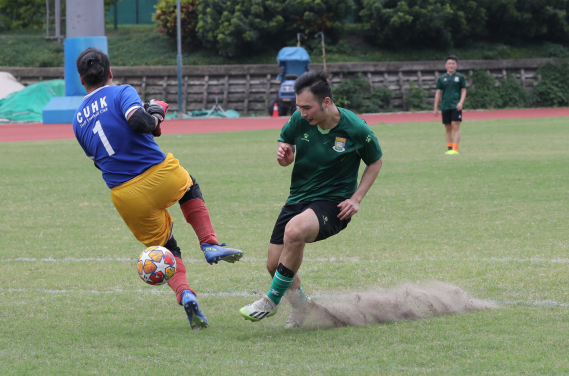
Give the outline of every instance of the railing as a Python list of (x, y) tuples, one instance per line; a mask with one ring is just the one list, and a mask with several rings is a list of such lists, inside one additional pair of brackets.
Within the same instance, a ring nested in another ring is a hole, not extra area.
[[(239, 65), (183, 66), (183, 85), (184, 103), (180, 106), (183, 112), (195, 110), (207, 110), (214, 106), (216, 95), (223, 109), (233, 109), (245, 115), (256, 113), (266, 114), (270, 100), (276, 98), (280, 83), (276, 78), (279, 68), (275, 65)], [(405, 101), (406, 93), (411, 85), (422, 88), (428, 92), (428, 102), (432, 103), (434, 97), (436, 81), (439, 75), (445, 72), (443, 61), (417, 61), (412, 62), (342, 63), (327, 63), (327, 70), (331, 75), (332, 85), (338, 85), (342, 80), (353, 78), (358, 72), (365, 76), (372, 87), (383, 86), (392, 90), (394, 95), (390, 105), (397, 109), (406, 110)], [(153, 98), (165, 100), (171, 105), (170, 110), (178, 111), (177, 94), (178, 94), (176, 66), (153, 66), (151, 67), (112, 67), (115, 85), (129, 84), (137, 90), (142, 100), (146, 101)], [(459, 61), (459, 71), (467, 76), (475, 69), (486, 69), (494, 78), (503, 78), (507, 73), (514, 74), (525, 88), (531, 88), (541, 80), (536, 69), (547, 64), (560, 62), (564, 59), (522, 59), (518, 60), (469, 60)], [(0, 71), (5, 71), (14, 75), (22, 84), (26, 85), (44, 80), (63, 78), (63, 68), (18, 68), (0, 67)], [(312, 70), (323, 70), (322, 64), (310, 64)], [(467, 86), (471, 86), (471, 82), (467, 78)]]

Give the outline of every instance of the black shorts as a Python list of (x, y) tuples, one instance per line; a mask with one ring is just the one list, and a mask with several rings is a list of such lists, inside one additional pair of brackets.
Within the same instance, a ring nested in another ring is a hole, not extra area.
[(455, 109), (450, 109), (452, 110), (443, 110), (441, 111), (442, 115), (442, 123), (445, 124), (451, 124), (451, 122), (461, 122), (462, 120), (462, 111), (463, 110), (459, 111)]
[(346, 228), (351, 219), (341, 220), (337, 217), (341, 209), (337, 207), (338, 203), (330, 201), (310, 201), (293, 204), (286, 204), (283, 207), (274, 227), (270, 242), (272, 244), (284, 244), (284, 234), (286, 225), (292, 218), (308, 209), (312, 209), (317, 216), (320, 227), (318, 235), (315, 241), (323, 240), (336, 234)]

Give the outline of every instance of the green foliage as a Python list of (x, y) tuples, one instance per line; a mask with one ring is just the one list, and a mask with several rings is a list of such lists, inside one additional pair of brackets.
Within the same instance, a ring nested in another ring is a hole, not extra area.
[(272, 46), (284, 46), (287, 40), (295, 37), (299, 31), (311, 38), (316, 33), (322, 31), (326, 33), (327, 38), (337, 37), (342, 29), (347, 5), (343, 0), (287, 0), (283, 2), (276, 0), (204, 0), (200, 2), (199, 11), (198, 36), (201, 40), (203, 45), (213, 49), (223, 56), (242, 56), (252, 52), (264, 50)]
[(422, 87), (418, 87), (413, 81), (409, 81), (409, 87), (406, 91), (406, 106), (408, 110), (413, 111), (423, 111), (428, 110), (433, 107), (423, 101), (428, 98), (428, 92), (423, 89)]
[(4, 30), (15, 29), (23, 29), (27, 28), (38, 29), (45, 27), (45, 23), (46, 5), (45, 0), (0, 0), (0, 25)]
[(499, 85), (495, 89), (496, 97), (495, 108), (522, 108), (529, 107), (532, 103), (532, 99), (531, 92), (523, 88), (519, 80), (512, 73), (506, 74), (506, 79), (499, 79), (498, 81)]
[(301, 32), (309, 36), (313, 35), (319, 32), (325, 32), (327, 38), (337, 38), (339, 33), (343, 30), (346, 16), (352, 9), (353, 5), (344, 0), (286, 0), (283, 5), (283, 12), (286, 23), (286, 30), (293, 33)]
[(470, 109), (488, 109), (511, 108), (523, 108), (533, 105), (533, 94), (528, 90), (523, 88), (519, 80), (511, 73), (507, 74), (505, 80), (504, 78), (496, 80), (484, 70), (475, 70), (471, 77), (473, 84), (473, 88), (469, 88), (465, 104), (465, 108)]
[(499, 40), (526, 40), (534, 38), (540, 38), (552, 41), (560, 41), (564, 42), (569, 40), (569, 18), (567, 12), (569, 9), (569, 4), (567, 0), (542, 0), (538, 1), (532, 0), (485, 0), (482, 6), (486, 9), (487, 19), (485, 27), (486, 35)]
[(550, 57), (555, 58), (565, 58), (569, 57), (569, 49), (564, 46), (560, 44), (552, 43), (544, 43), (544, 48), (546, 52)]
[[(0, 0), (0, 31), (7, 30), (36, 29), (45, 29), (46, 5), (45, 0)], [(105, 6), (105, 13), (108, 12), (110, 5), (114, 3), (114, 0), (104, 0)], [(61, 12), (63, 18), (65, 15), (65, 1), (61, 1)]]
[(284, 19), (281, 14), (283, 7), (281, 3), (277, 1), (247, 0), (202, 0), (199, 6), (198, 36), (204, 46), (215, 50), (222, 56), (238, 56), (253, 51), (258, 51), (273, 43), (273, 38), (279, 39), (278, 34), (283, 32), (284, 24)]
[(538, 72), (541, 76), (541, 80), (534, 89), (534, 94), (538, 103), (542, 106), (550, 107), (565, 106), (569, 106), (569, 62), (565, 62), (558, 64), (548, 64), (544, 67), (540, 68)]
[[(181, 35), (183, 43), (189, 44), (198, 42), (197, 35), (198, 13), (198, 8), (199, 0), (180, 0), (180, 6), (181, 10), (180, 14), (181, 20)], [(176, 0), (160, 0), (156, 6), (155, 4), (156, 12), (153, 18), (159, 30), (169, 37), (173, 38), (177, 38), (177, 4)]]
[(333, 95), (335, 104), (341, 107), (346, 108), (357, 113), (374, 113), (385, 109), (389, 110), (389, 102), (392, 97), (392, 92), (388, 88), (380, 87), (375, 88), (372, 93), (369, 82), (360, 72), (355, 78), (343, 80), (340, 84), (333, 87)]
[(569, 41), (568, 0), (485, 0), (481, 1), (463, 0), (360, 0), (356, 6), (364, 28), (368, 33), (370, 38), (380, 45), (399, 46), (425, 45), (439, 47), (450, 47), (476, 40), (484, 40), (489, 38), (499, 41), (512, 41), (545, 40), (563, 42)]
[(466, 0), (458, 0), (454, 1), (446, 0), (362, 0), (360, 15), (363, 23), (363, 27), (378, 44), (391, 46), (414, 45), (425, 45), (443, 47), (449, 47), (468, 38), (473, 34), (479, 32), (480, 25), (484, 25), (486, 18), (486, 11), (477, 2)]
[(474, 71), (470, 77), (473, 83), (472, 87), (467, 89), (467, 97), (464, 103), (464, 109), (492, 109), (496, 101), (496, 93), (494, 89), (496, 84), (495, 79), (485, 70), (479, 69)]

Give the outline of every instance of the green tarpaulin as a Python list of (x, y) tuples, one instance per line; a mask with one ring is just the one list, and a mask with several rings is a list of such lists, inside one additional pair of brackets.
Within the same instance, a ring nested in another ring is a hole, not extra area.
[(32, 84), (17, 92), (15, 92), (0, 101), (0, 123), (37, 122), (42, 122), (42, 111), (52, 97), (59, 96), (64, 96), (65, 92), (65, 87), (64, 80), (51, 80)]

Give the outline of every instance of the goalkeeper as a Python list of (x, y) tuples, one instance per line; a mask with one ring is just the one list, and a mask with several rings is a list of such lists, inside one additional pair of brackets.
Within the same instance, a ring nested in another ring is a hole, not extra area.
[(93, 160), (110, 190), (113, 203), (122, 218), (137, 239), (146, 246), (163, 246), (173, 253), (177, 262), (176, 274), (167, 282), (176, 294), (177, 300), (185, 309), (192, 329), (208, 328), (209, 324), (197, 301), (196, 294), (188, 285), (185, 266), (181, 258), (181, 251), (172, 233), (173, 219), (166, 209), (178, 201), (186, 221), (194, 228), (207, 262), (212, 264), (222, 260), (232, 263), (244, 256), (242, 251), (226, 247), (218, 241), (200, 190), (195, 178), (188, 173), (170, 153), (164, 154), (153, 138), (161, 136), (161, 127), (168, 107), (167, 103), (153, 100), (143, 105), (135, 89), (128, 85), (112, 86), (113, 77), (108, 56), (100, 50), (88, 48), (79, 55), (76, 62), (81, 81), (88, 94), (75, 114), (73, 128), (76, 138), (89, 159)]

